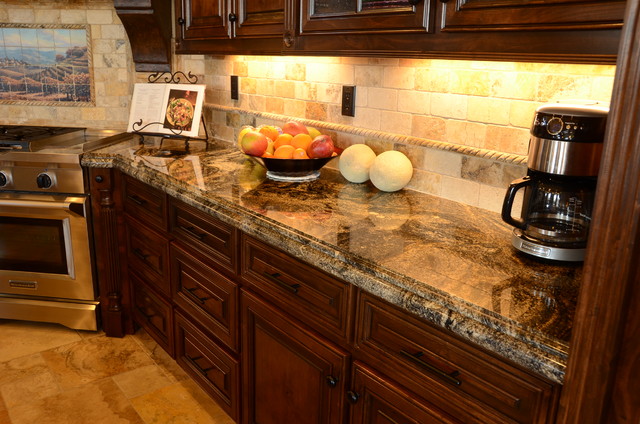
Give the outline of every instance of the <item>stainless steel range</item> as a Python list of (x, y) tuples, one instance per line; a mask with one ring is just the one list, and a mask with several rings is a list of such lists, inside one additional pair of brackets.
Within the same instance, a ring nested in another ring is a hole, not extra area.
[(120, 139), (118, 133), (111, 131), (48, 127), (0, 126), (0, 318), (60, 323), (74, 329), (97, 330), (98, 297), (95, 288), (89, 222), (89, 202), (80, 156), (86, 151)]

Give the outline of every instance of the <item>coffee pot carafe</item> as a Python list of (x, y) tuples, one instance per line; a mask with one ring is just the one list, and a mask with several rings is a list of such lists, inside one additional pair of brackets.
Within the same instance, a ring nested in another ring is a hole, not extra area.
[[(558, 104), (543, 105), (536, 110), (530, 138), (527, 176), (511, 182), (505, 196), (502, 212), (502, 219), (514, 227), (512, 243), (515, 248), (524, 253), (542, 258), (563, 261), (583, 261), (592, 214), (598, 170), (602, 151), (608, 108), (598, 104)], [(513, 218), (512, 211), (517, 192), (522, 189), (524, 193), (520, 218)]]

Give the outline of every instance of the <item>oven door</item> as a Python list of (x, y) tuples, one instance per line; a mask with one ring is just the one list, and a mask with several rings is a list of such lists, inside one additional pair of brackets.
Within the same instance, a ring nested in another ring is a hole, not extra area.
[(86, 214), (87, 197), (78, 197), (32, 194), (0, 193), (0, 296), (17, 295), (26, 297), (51, 298), (95, 301)]

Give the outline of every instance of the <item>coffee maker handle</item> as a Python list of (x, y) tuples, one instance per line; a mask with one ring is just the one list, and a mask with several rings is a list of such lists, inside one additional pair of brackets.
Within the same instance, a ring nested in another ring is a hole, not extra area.
[(513, 204), (517, 191), (522, 188), (531, 185), (532, 181), (528, 175), (522, 178), (513, 181), (509, 186), (504, 199), (501, 216), (503, 221), (517, 228), (526, 229), (526, 222), (522, 219), (516, 219), (512, 217), (512, 210)]

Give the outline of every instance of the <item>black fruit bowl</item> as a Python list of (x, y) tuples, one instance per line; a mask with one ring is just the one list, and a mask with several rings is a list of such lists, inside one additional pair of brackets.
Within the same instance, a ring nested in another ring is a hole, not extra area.
[(316, 180), (320, 175), (320, 169), (330, 161), (338, 156), (326, 158), (306, 159), (284, 159), (263, 157), (247, 156), (262, 166), (267, 169), (267, 177), (273, 180), (280, 181), (290, 181), (299, 182)]

